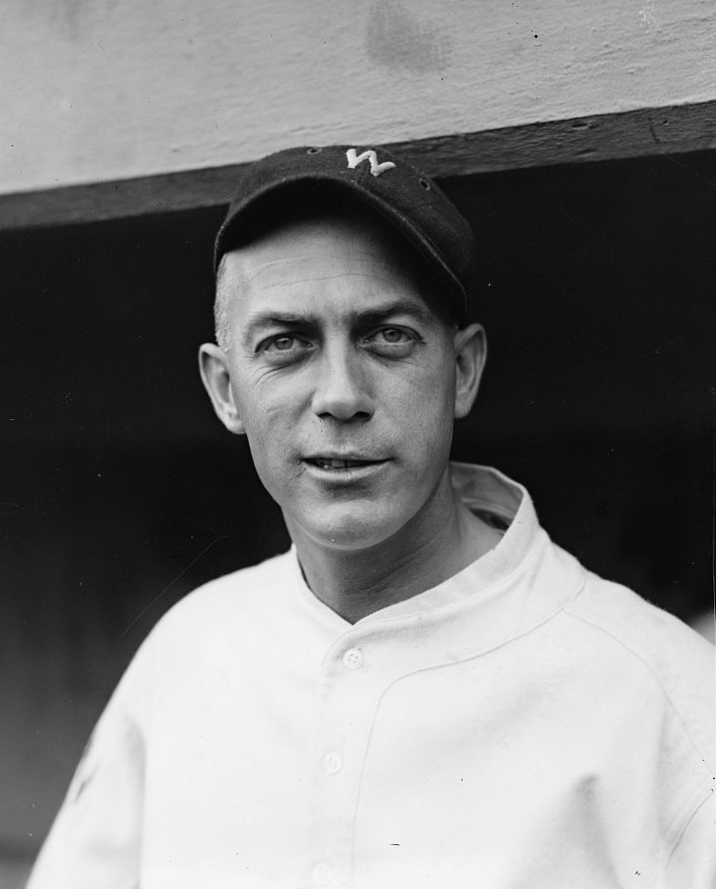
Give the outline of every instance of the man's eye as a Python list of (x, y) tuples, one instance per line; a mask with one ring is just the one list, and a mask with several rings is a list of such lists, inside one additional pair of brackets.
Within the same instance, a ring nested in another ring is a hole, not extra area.
[(260, 346), (259, 351), (271, 354), (296, 352), (305, 349), (310, 348), (310, 343), (306, 340), (294, 334), (283, 334), (271, 338), (267, 340)]
[(266, 348), (269, 349), (273, 349), (277, 351), (288, 351), (295, 345), (296, 338), (292, 336), (282, 336), (275, 339), (268, 344)]
[(406, 331), (396, 328), (386, 328), (378, 332), (378, 337), (384, 339), (382, 340), (388, 343), (395, 344), (405, 342), (411, 339)]
[(415, 345), (419, 339), (417, 335), (409, 330), (399, 327), (385, 327), (372, 332), (366, 339), (367, 344), (374, 349), (380, 350), (388, 354), (393, 350), (400, 352)]

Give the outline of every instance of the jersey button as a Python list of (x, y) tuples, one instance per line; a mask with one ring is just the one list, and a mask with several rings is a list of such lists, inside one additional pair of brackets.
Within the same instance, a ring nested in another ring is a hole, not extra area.
[(321, 861), (314, 866), (313, 873), (313, 881), (316, 886), (323, 887), (328, 885), (332, 878), (333, 874), (333, 870), (330, 864), (324, 861)]
[(336, 752), (330, 752), (325, 755), (323, 762), (323, 766), (326, 773), (330, 775), (335, 775), (341, 770), (343, 763), (342, 757)]
[(363, 664), (364, 659), (362, 651), (358, 648), (353, 648), (346, 650), (343, 656), (343, 663), (347, 670), (358, 670)]

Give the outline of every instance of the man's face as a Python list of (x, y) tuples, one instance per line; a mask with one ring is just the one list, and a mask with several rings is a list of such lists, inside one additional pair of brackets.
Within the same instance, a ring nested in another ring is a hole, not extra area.
[[(399, 250), (386, 227), (356, 220), (328, 219), (294, 224), (250, 246), (232, 252), (225, 259), (221, 286), (229, 288), (229, 332), (231, 345), (226, 354), (211, 346), (224, 368), (217, 370), (225, 388), (217, 410), (229, 428), (247, 435), (254, 462), (264, 486), (281, 507), (294, 541), (306, 536), (327, 547), (360, 549), (381, 543), (416, 522), (441, 522), (438, 493), (446, 484), (454, 417), (466, 413), (470, 405), (456, 404), (456, 353), (465, 334), (446, 324), (427, 306), (405, 250)], [(205, 367), (204, 377), (216, 407), (217, 399)]]

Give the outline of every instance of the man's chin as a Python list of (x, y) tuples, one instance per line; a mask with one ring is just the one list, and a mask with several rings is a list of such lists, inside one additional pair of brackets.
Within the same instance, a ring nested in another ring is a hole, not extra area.
[(358, 514), (344, 515), (330, 515), (331, 510), (324, 510), (324, 515), (314, 522), (297, 521), (286, 516), (286, 524), (293, 540), (299, 545), (301, 540), (308, 538), (315, 545), (332, 550), (350, 552), (359, 552), (379, 545), (391, 536), (400, 526), (400, 522), (381, 515), (379, 510), (368, 506)]

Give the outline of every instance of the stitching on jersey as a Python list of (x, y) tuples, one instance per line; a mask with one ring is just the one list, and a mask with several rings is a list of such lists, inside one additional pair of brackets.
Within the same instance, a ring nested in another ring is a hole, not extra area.
[(353, 839), (351, 853), (351, 867), (355, 867), (355, 849), (356, 821), (362, 791), (365, 768), (375, 726), (376, 716), (384, 698), (393, 687), (406, 678), (437, 669), (442, 669), (469, 662), (494, 652), (517, 640), (526, 636), (547, 623), (566, 610), (567, 606), (579, 596), (585, 588), (587, 579), (587, 572), (582, 567), (582, 578), (571, 597), (561, 604), (537, 623), (518, 633), (480, 652), (452, 661), (443, 661), (410, 670), (393, 679), (380, 693), (375, 703), (370, 722), (370, 726), (365, 744), (358, 783), (358, 787), (353, 814), (353, 828), (352, 833)]
[[(668, 867), (676, 851), (688, 828), (698, 812), (709, 800), (714, 791), (713, 789), (700, 799), (699, 799), (691, 811), (688, 818), (685, 819), (683, 827), (677, 834), (672, 844), (664, 861), (664, 868)], [(679, 816), (678, 815), (674, 822), (676, 824)], [(687, 803), (684, 807), (686, 810)]]
[(566, 604), (565, 609), (570, 616), (602, 632), (631, 654), (635, 658), (640, 661), (652, 676), (676, 715), (700, 760), (706, 763), (709, 771), (713, 772), (709, 759), (696, 742), (692, 736), (681, 713), (664, 685), (652, 666), (634, 649), (608, 629), (587, 616), (579, 614), (568, 609), (571, 602)]
[[(714, 774), (711, 764), (705, 753), (699, 747), (688, 728), (683, 716), (653, 668), (639, 653), (607, 629), (588, 617), (570, 611), (568, 602), (565, 608), (565, 612), (575, 619), (605, 634), (635, 658), (640, 661), (652, 676), (682, 727), (684, 733), (689, 740), (699, 760), (705, 764), (713, 782)], [(671, 844), (670, 850), (664, 862), (665, 867), (673, 855), (689, 824), (702, 804), (709, 798), (710, 792), (697, 803), (686, 819), (683, 825), (679, 830), (679, 822), (685, 809), (688, 813), (688, 807), (691, 797), (675, 817), (666, 834), (675, 833), (675, 838)]]

